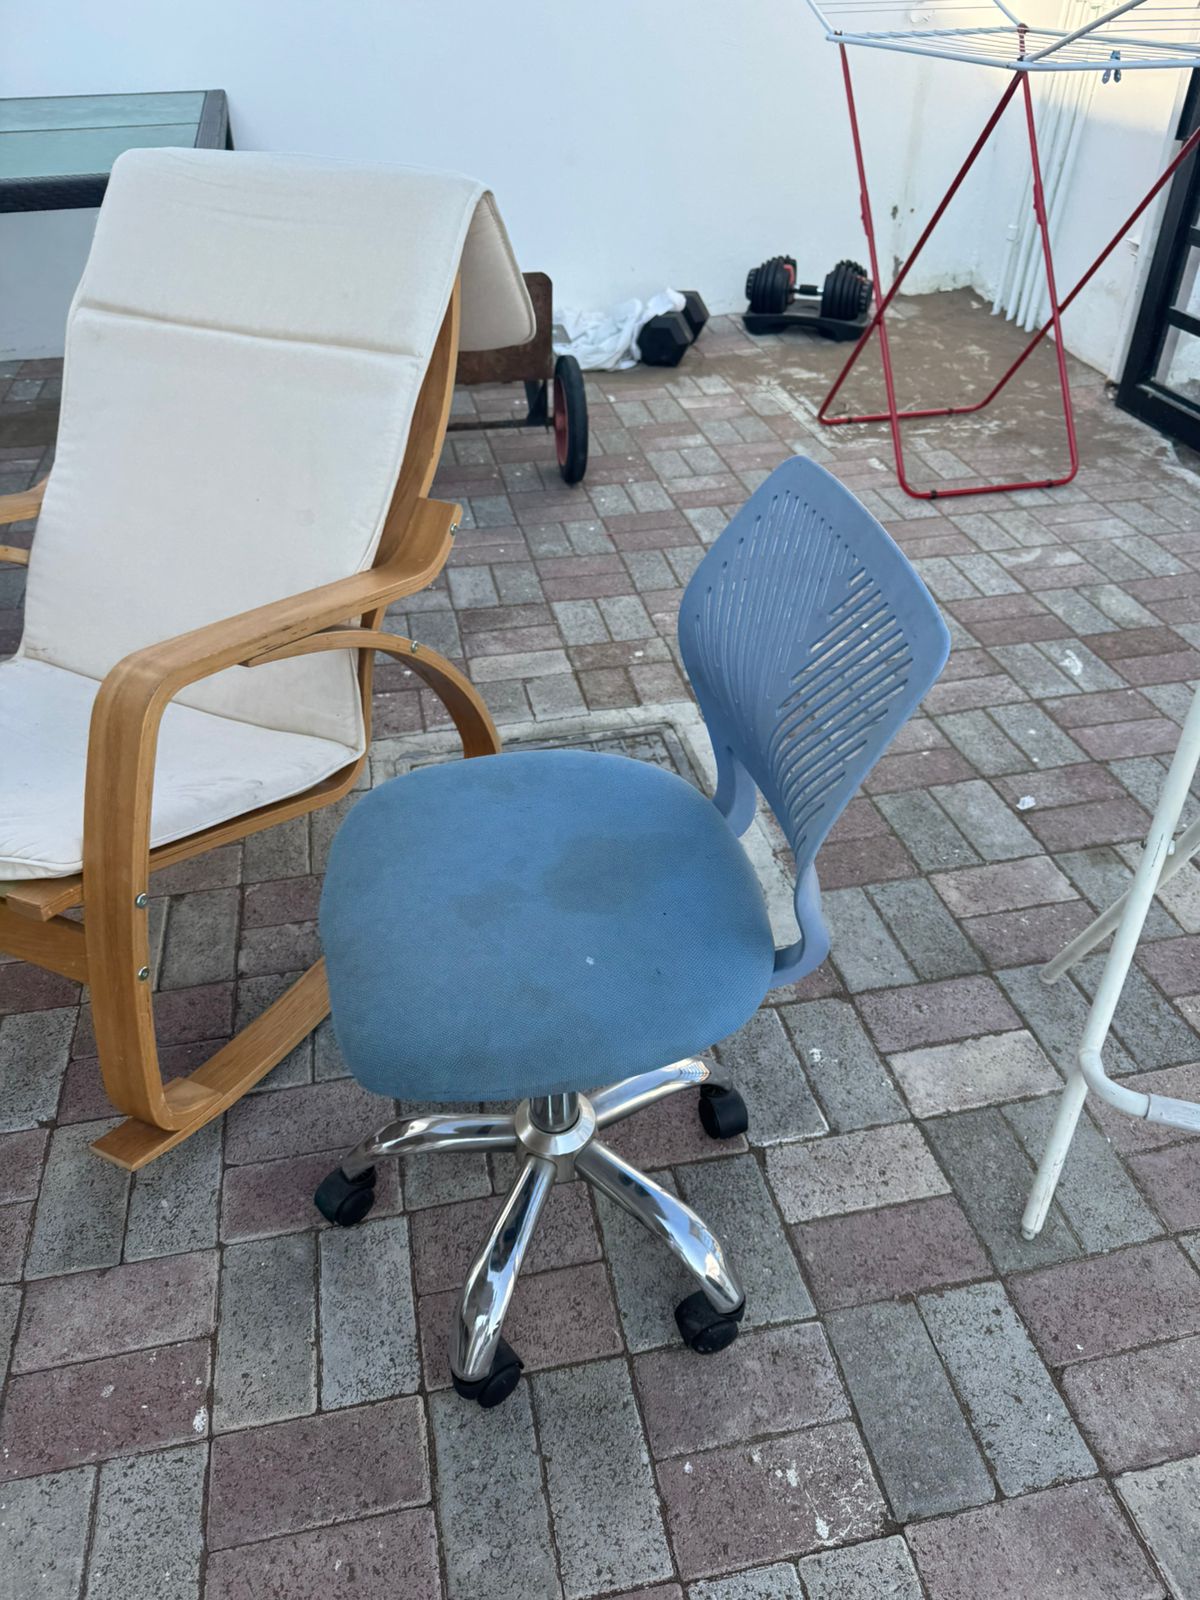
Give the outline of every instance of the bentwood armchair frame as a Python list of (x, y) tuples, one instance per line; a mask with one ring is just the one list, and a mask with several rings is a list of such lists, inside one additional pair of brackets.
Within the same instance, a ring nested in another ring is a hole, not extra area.
[[(82, 873), (68, 878), (38, 878), (2, 885), (0, 951), (89, 986), (102, 1079), (111, 1102), (127, 1119), (94, 1143), (98, 1153), (122, 1167), (136, 1170), (181, 1142), (244, 1094), (322, 1021), (330, 1008), (322, 960), (192, 1074), (164, 1082), (155, 1038), (148, 919), (150, 873), (333, 803), (353, 789), (368, 754), (307, 790), (155, 849), (150, 848), (151, 805), (159, 724), (168, 704), (183, 688), (231, 666), (253, 666), (315, 652), (351, 649), (360, 652), (357, 678), (369, 743), (374, 651), (399, 657), (441, 698), (460, 732), (466, 757), (498, 751), (496, 728), (477, 690), (438, 653), (380, 629), (387, 606), (430, 585), (448, 559), (461, 508), (428, 498), (446, 428), (458, 351), (460, 287), (456, 284), (420, 393), (374, 566), (366, 571), (134, 651), (107, 672), (94, 704), (87, 755)], [(23, 521), (38, 515), (45, 484), (0, 498), (0, 525)], [(0, 560), (27, 565), (29, 551), (0, 544)], [(83, 921), (64, 915), (82, 906)]]

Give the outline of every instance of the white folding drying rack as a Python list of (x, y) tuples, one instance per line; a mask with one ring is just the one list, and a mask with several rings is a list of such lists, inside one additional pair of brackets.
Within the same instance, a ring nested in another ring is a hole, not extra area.
[[(1019, 73), (1084, 70), (1096, 71), (1200, 66), (1200, 21), (1195, 4), (1185, 0), (1126, 0), (1112, 7), (1095, 6), (1095, 15), (1071, 30), (1023, 20), (1001, 0), (973, 0), (973, 4), (942, 0), (903, 4), (893, 0), (807, 0), (831, 41), (1003, 68)], [(904, 27), (859, 26), (867, 18), (905, 20)], [(951, 16), (985, 18), (968, 24), (948, 25)], [(1130, 33), (1120, 19), (1135, 11), (1135, 30)]]
[[(923, 499), (1057, 485), (1070, 481), (1079, 465), (1060, 317), (1136, 220), (1200, 143), (1200, 126), (1184, 140), (1171, 162), (1072, 289), (1061, 298), (1057, 289), (1030, 80), (1035, 73), (1092, 72), (1117, 83), (1126, 71), (1200, 68), (1200, 1), (1127, 0), (1109, 8), (1096, 4), (1093, 15), (1070, 29), (1026, 22), (1000, 0), (963, 4), (934, 0), (916, 6), (878, 0), (806, 0), (840, 54), (876, 298), (873, 316), (817, 413), (826, 426), (882, 420), (890, 424), (899, 482), (908, 494)], [(899, 410), (885, 316), (906, 275), (1016, 93), (1023, 97), (1031, 166), (1032, 196), (1046, 272), (1051, 315), (985, 397), (975, 404)], [(1009, 79), (999, 101), (891, 286), (883, 293), (849, 58), (850, 45), (1004, 70)], [(1050, 984), (1111, 934), (1114, 939), (1087, 1018), (1082, 1038), (1021, 1224), (1025, 1238), (1035, 1238), (1046, 1218), (1088, 1091), (1129, 1116), (1200, 1132), (1200, 1104), (1134, 1090), (1109, 1078), (1102, 1053), (1155, 891), (1200, 852), (1200, 819), (1175, 836), (1200, 759), (1200, 690), (1198, 686), (1161, 793), (1142, 856), (1129, 889), (1041, 971)], [(1060, 475), (996, 484), (917, 490), (906, 477), (900, 423), (907, 418), (960, 415), (984, 409), (1052, 330), (1071, 465)], [(889, 409), (879, 413), (831, 416), (828, 409), (869, 341), (878, 333)]]

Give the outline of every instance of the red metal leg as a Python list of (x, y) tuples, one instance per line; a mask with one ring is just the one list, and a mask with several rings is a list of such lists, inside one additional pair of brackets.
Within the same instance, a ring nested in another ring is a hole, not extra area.
[[(887, 292), (877, 299), (875, 312), (817, 412), (819, 422), (830, 427), (862, 422), (888, 422), (893, 439), (899, 485), (913, 498), (930, 499), (1054, 486), (1070, 481), (1078, 471), (1078, 454), (1060, 318), (1135, 222), (1200, 143), (1200, 128), (1193, 132), (1158, 179), (1061, 302), (1057, 295), (1028, 74), (1019, 74), (1024, 96), (1033, 180), (1034, 201), (1051, 299), (1051, 315), (983, 398), (967, 404), (899, 410), (896, 404), (893, 368), (884, 319), (886, 312), (913, 264), (983, 148), (1019, 85), (1016, 73)], [(1065, 476), (923, 491), (913, 489), (907, 480), (899, 425), (903, 420), (965, 415), (982, 410), (992, 402), (1051, 330), (1055, 332), (1057, 362), (1071, 464)], [(879, 329), (888, 411), (828, 416), (829, 408), (875, 330)], [(868, 241), (873, 279), (879, 286), (878, 259), (867, 188), (861, 138), (845, 46), (839, 46), (860, 187), (863, 222)]]
[[(1028, 72), (1021, 75), (1030, 153), (1034, 210), (1041, 238), (1051, 310), (1051, 320), (1054, 331), (1056, 356), (1064, 418), (1070, 459), (1070, 469), (1065, 475), (1045, 482), (1042, 487), (1053, 487), (1070, 481), (1078, 471), (1079, 461), (1064, 344), (1061, 327), (1061, 310), (1058, 299), (1048, 219), (1043, 188), (1032, 95)], [(1034, 485), (1016, 485), (1012, 487), (1025, 487)]]
[[(1059, 314), (1065, 312), (1126, 235), (1132, 226), (1200, 143), (1200, 125), (1188, 137), (1177, 154), (1068, 293), (1058, 305)], [(1034, 335), (1020, 354), (983, 399), (969, 407), (956, 408), (958, 412), (982, 409), (1000, 392), (1055, 324), (1052, 316)], [(886, 412), (874, 420), (887, 420)]]
[[(839, 50), (859, 181), (861, 214), (867, 238), (873, 280), (876, 286), (876, 308), (871, 320), (856, 344), (818, 411), (818, 420), (829, 427), (860, 421), (892, 421), (904, 416), (934, 416), (947, 414), (947, 408), (910, 412), (897, 412), (891, 379), (890, 352), (887, 347), (885, 315), (917, 257), (983, 149), (1017, 89), (1017, 83), (1014, 75), (962, 165), (885, 295), (882, 290), (862, 145), (846, 45), (840, 45)], [(828, 416), (827, 411), (876, 329), (880, 331), (885, 380), (888, 389), (889, 411), (870, 416)], [(898, 441), (898, 429), (893, 425), (893, 436)], [(897, 442), (898, 458), (902, 454)]]
[[(897, 287), (894, 283), (887, 295), (880, 299), (867, 329), (860, 338), (818, 413), (818, 421), (825, 421), (824, 412), (857, 360), (873, 331), (878, 330), (885, 385), (888, 402), (888, 415), (898, 476), (904, 485), (903, 450), (897, 410), (890, 348), (884, 316)], [(846, 46), (839, 47), (859, 181), (861, 216), (867, 239), (872, 280), (878, 298), (880, 281), (878, 256), (861, 140)]]
[[(1066, 311), (1127, 234), (1133, 225), (1200, 143), (1200, 126), (1184, 142), (1176, 155), (1059, 304), (1060, 315)], [(975, 402), (954, 406), (903, 410), (898, 413), (900, 420), (971, 414), (986, 408), (997, 396), (1055, 325), (1051, 316), (1038, 330), (1010, 366), (983, 398)], [(857, 422), (889, 422), (889, 412), (884, 412), (828, 418), (819, 412), (819, 419), (828, 427)], [(827, 406), (840, 385), (840, 378), (825, 400)], [(863, 344), (873, 329), (869, 328), (859, 343)], [(849, 362), (841, 377), (849, 370)]]

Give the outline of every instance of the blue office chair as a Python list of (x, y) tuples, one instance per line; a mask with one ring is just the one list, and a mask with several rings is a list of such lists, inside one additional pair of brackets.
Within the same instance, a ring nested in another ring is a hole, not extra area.
[[(537, 1220), (554, 1181), (578, 1175), (637, 1217), (675, 1253), (699, 1285), (675, 1310), (682, 1337), (692, 1349), (710, 1353), (732, 1342), (745, 1309), (742, 1287), (717, 1237), (683, 1202), (623, 1160), (597, 1137), (603, 1129), (677, 1090), (698, 1087), (703, 1128), (718, 1140), (746, 1131), (743, 1099), (698, 1053), (740, 1028), (772, 988), (812, 972), (829, 950), (813, 858), (849, 798), (942, 669), (950, 637), (925, 587), (895, 543), (846, 488), (813, 462), (796, 457), (770, 475), (711, 548), (684, 593), (678, 628), (683, 659), (715, 747), (718, 783), (711, 802), (682, 778), (632, 759), (557, 748), (420, 768), (371, 791), (350, 814), (333, 844), (320, 911), (335, 1031), (352, 1073), (363, 1086), (390, 1097), (453, 1103), (519, 1102), (515, 1113), (425, 1115), (396, 1121), (363, 1141), (319, 1187), (315, 1204), (332, 1223), (351, 1225), (370, 1211), (378, 1159), (434, 1149), (515, 1151), (522, 1160), (510, 1193), (469, 1273), (452, 1326), (450, 1362), (455, 1389), (489, 1407), (515, 1388), (521, 1365), (500, 1331)], [(758, 881), (737, 839), (753, 819), (757, 791), (771, 807), (795, 855), (797, 940), (777, 951)]]

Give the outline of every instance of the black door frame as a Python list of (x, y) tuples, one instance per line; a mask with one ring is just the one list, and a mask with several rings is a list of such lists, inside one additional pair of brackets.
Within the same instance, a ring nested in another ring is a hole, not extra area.
[[(1200, 451), (1200, 402), (1190, 402), (1161, 383), (1154, 376), (1168, 331), (1175, 328), (1200, 337), (1200, 319), (1173, 308), (1189, 249), (1200, 242), (1200, 163), (1193, 152), (1171, 183), (1116, 397), (1118, 406), (1192, 448)], [(1187, 138), (1200, 121), (1200, 71), (1192, 72), (1176, 132), (1178, 141)]]

